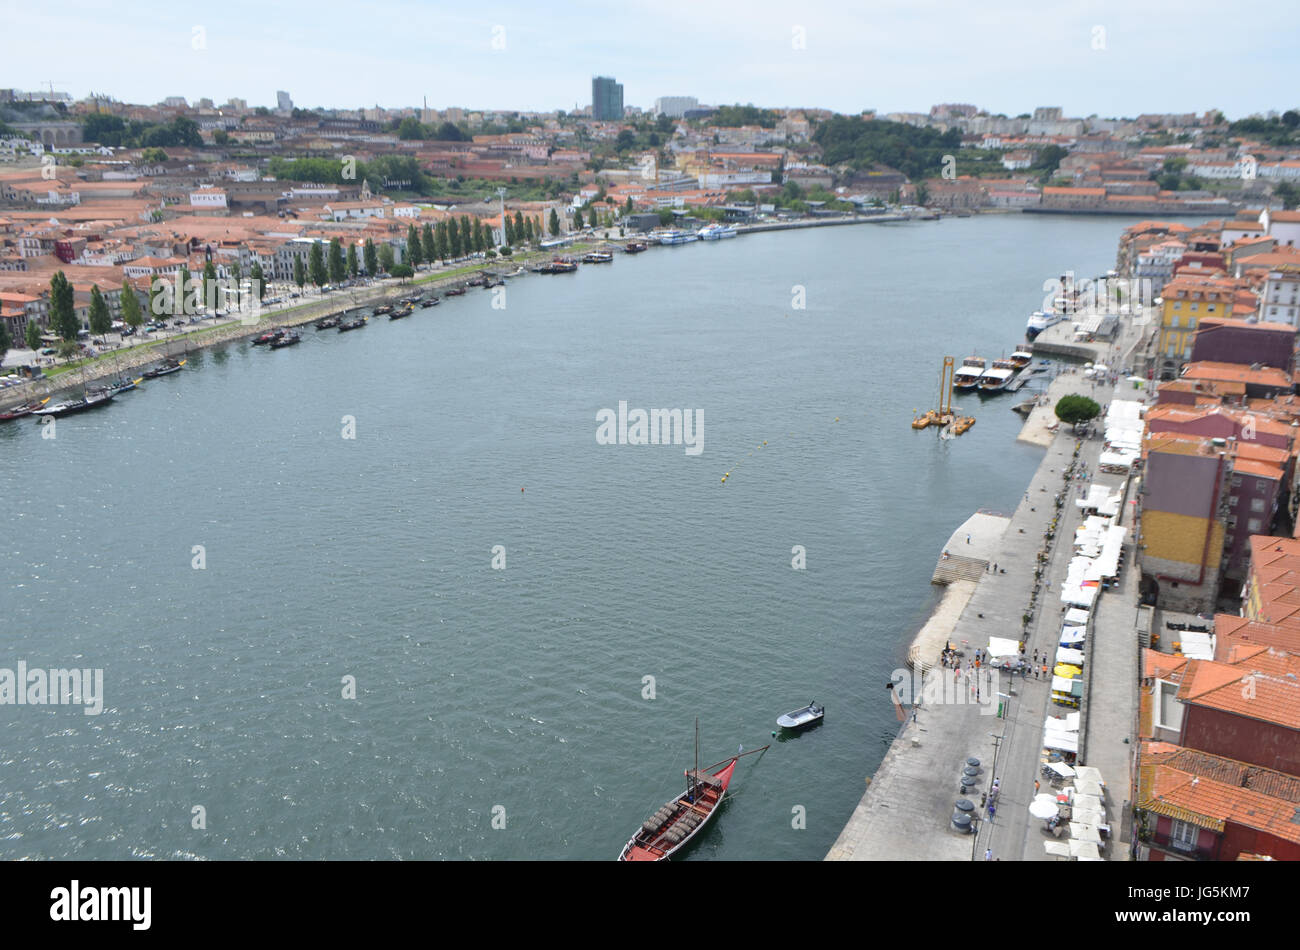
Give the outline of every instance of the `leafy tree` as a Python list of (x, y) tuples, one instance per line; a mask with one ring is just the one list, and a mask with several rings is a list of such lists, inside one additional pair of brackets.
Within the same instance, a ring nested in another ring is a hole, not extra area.
[(355, 278), (359, 271), (359, 263), (356, 248), (356, 243), (348, 245), (346, 260), (346, 272), (349, 278)]
[(849, 164), (858, 171), (878, 163), (897, 169), (913, 180), (919, 180), (941, 166), (944, 154), (955, 154), (961, 145), (961, 131), (955, 128), (945, 132), (882, 120), (837, 116), (818, 125), (812, 140), (823, 148), (822, 160), (825, 165)]
[(490, 242), (487, 230), (484, 226), (481, 219), (476, 218), (473, 223), (472, 235), (473, 245), (475, 252), (484, 252), (489, 248)]
[(1295, 129), (1300, 126), (1300, 113), (1295, 110), (1287, 110), (1281, 115), (1282, 123), (1290, 129)]
[(255, 261), (250, 270), (250, 278), (257, 290), (259, 301), (265, 298), (266, 289), (263, 270), (259, 262)]
[(107, 304), (98, 287), (92, 284), (88, 317), (91, 333), (102, 337), (110, 331), (112, 322)]
[(1055, 414), (1060, 421), (1076, 426), (1081, 423), (1088, 421), (1096, 417), (1101, 412), (1099, 404), (1086, 396), (1071, 394), (1061, 398), (1056, 405)]
[(120, 294), (120, 314), (123, 321), (132, 328), (138, 327), (143, 321), (139, 301), (128, 280), (124, 280)]
[(922, 181), (916, 185), (915, 192), (915, 200), (918, 205), (925, 205), (929, 197), (929, 189)]
[(437, 240), (436, 239), (433, 228), (428, 222), (422, 227), (421, 243), (425, 259), (432, 264), (435, 259), (439, 257)]
[(347, 265), (340, 240), (336, 237), (330, 240), (327, 258), (327, 267), (330, 284), (338, 284), (344, 281), (347, 275)]
[(435, 231), (435, 242), (438, 257), (445, 262), (449, 259), (460, 258), (461, 252), (460, 232), (454, 219), (449, 222), (445, 220), (439, 222)]
[(503, 214), (503, 235), (504, 239), (503, 243), (508, 246), (513, 245), (515, 241), (514, 227), (513, 222), (508, 214)]
[(13, 340), (7, 322), (0, 321), (0, 363), (2, 363), (7, 351), (12, 348)]
[(61, 269), (51, 277), (50, 306), (50, 327), (65, 341), (75, 340), (80, 327), (75, 313), (73, 289)]
[(444, 122), (437, 128), (434, 138), (439, 141), (465, 141), (468, 137), (457, 126), (450, 122)]
[(186, 297), (190, 290), (191, 275), (187, 267), (181, 266), (179, 273), (176, 298), (173, 300), (172, 315), (179, 315), (189, 312)]
[(414, 271), (412, 267), (406, 264), (395, 264), (391, 271), (391, 275), (400, 279), (409, 279), (414, 275)]
[(27, 324), (25, 334), (25, 341), (27, 348), (35, 352), (41, 350), (41, 332), (35, 320), (30, 320)]
[(710, 125), (727, 128), (757, 125), (764, 128), (774, 128), (779, 118), (778, 114), (770, 110), (757, 108), (752, 104), (743, 105), (720, 106), (707, 120)]
[(395, 254), (391, 245), (385, 242), (380, 247), (378, 251), (380, 268), (385, 272), (391, 274), (395, 265)]
[(150, 282), (148, 301), (148, 308), (151, 319), (158, 319), (168, 314), (171, 309), (169, 298), (170, 288), (166, 282), (155, 276)]
[(475, 250), (471, 225), (470, 220), (468, 216), (462, 216), (460, 220), (460, 245), (462, 254), (467, 256)]
[[(215, 267), (210, 260), (205, 262), (203, 276), (202, 298), (205, 303), (210, 299), (209, 294), (215, 295), (217, 276)], [(224, 293), (223, 296), (220, 306), (224, 306)]]
[(584, 223), (582, 207), (574, 210), (572, 229), (576, 232), (582, 230)]
[(407, 239), (407, 259), (412, 268), (418, 268), (424, 259), (421, 237), (416, 227), (413, 223), (408, 226)]
[(295, 256), (293, 268), (293, 282), (298, 286), (301, 291), (307, 281), (306, 270), (301, 256)]
[(522, 243), (526, 238), (525, 228), (521, 212), (517, 210), (513, 219), (515, 242)]
[(366, 240), (363, 250), (363, 259), (367, 275), (372, 276), (378, 273), (378, 261), (376, 249), (373, 240)]
[(423, 140), (426, 136), (426, 129), (419, 121), (412, 117), (408, 117), (401, 121), (397, 131), (399, 139), (406, 140)]
[(529, 216), (524, 223), (524, 228), (526, 240), (530, 243), (534, 242), (535, 238), (535, 234), (533, 222), (533, 217)]
[(1300, 198), (1300, 188), (1289, 182), (1282, 182), (1275, 187), (1274, 192), (1275, 197), (1283, 202), (1284, 210), (1294, 210)]
[(624, 210), (624, 214), (627, 215), (634, 213), (634, 206), (632, 197), (628, 196), (625, 203)]
[(557, 237), (560, 232), (560, 227), (558, 215), (555, 209), (552, 207), (549, 217), (549, 232), (552, 237)]
[(320, 242), (316, 241), (312, 243), (309, 253), (308, 262), (308, 269), (311, 282), (318, 287), (328, 282), (328, 273), (325, 261), (324, 251)]
[(218, 129), (213, 131), (213, 141), (215, 145), (222, 146), (228, 145), (230, 141), (230, 136), (228, 131), (224, 129)]

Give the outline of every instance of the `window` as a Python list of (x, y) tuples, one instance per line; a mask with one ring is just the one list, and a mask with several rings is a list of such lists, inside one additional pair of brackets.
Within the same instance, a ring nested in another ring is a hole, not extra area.
[(1259, 532), (1262, 528), (1262, 520), (1257, 518), (1248, 519), (1247, 529), (1250, 533), (1255, 534)]
[(1224, 545), (1229, 548), (1233, 546), (1235, 539), (1235, 535), (1231, 534), (1226, 534), (1224, 541)]
[(1193, 303), (1190, 308), (1193, 312), (1197, 311), (1199, 307), (1199, 305), (1195, 303)]
[(1241, 476), (1233, 476), (1231, 480), (1231, 486), (1234, 488), (1240, 487), (1241, 483)]
[(1228, 501), (1229, 507), (1234, 508), (1239, 504), (1239, 496), (1235, 495), (1230, 495)]
[(1227, 527), (1231, 528), (1235, 528), (1237, 525), (1237, 517), (1234, 515), (1230, 515), (1226, 518), (1226, 522)]
[(1200, 829), (1189, 823), (1178, 820), (1173, 820), (1170, 836), (1171, 844), (1174, 848), (1185, 851), (1194, 851)]
[(1260, 498), (1256, 498), (1251, 500), (1251, 512), (1263, 512), (1265, 507), (1264, 499)]

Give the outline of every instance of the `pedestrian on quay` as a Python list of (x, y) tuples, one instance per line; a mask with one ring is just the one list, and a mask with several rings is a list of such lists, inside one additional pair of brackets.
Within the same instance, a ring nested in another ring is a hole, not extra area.
[(991, 848), (987, 848), (985, 853), (984, 860), (987, 861), (992, 861), (992, 855)]

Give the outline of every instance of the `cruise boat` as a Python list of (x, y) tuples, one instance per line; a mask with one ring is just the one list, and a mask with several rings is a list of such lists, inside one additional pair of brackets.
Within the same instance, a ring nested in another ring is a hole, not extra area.
[(1046, 312), (1042, 311), (1035, 311), (1028, 319), (1026, 327), (1026, 338), (1031, 341), (1044, 330), (1061, 322), (1065, 319), (1065, 314), (1053, 311)]
[(995, 359), (992, 364), (980, 377), (978, 388), (981, 393), (995, 393), (1004, 389), (1018, 371), (1010, 359)]
[(668, 229), (659, 233), (659, 243), (662, 245), (676, 245), (688, 243), (696, 241), (699, 237), (697, 233), (678, 229)]
[(984, 358), (976, 357), (969, 357), (964, 359), (962, 365), (956, 371), (953, 378), (953, 389), (960, 391), (969, 391), (978, 387), (981, 378), (987, 367), (987, 362)]
[(1022, 370), (1030, 365), (1033, 361), (1033, 351), (1028, 347), (1018, 346), (1009, 358), (1010, 362), (1015, 366), (1017, 370)]
[(627, 243), (624, 248), (625, 253), (632, 254), (643, 252), (648, 249), (648, 245), (642, 242), (631, 241)]
[(736, 237), (738, 232), (734, 226), (714, 223), (706, 226), (699, 231), (698, 235), (701, 240), (711, 241)]
[(581, 259), (582, 263), (608, 263), (613, 261), (613, 254), (603, 251), (590, 251), (583, 255)]

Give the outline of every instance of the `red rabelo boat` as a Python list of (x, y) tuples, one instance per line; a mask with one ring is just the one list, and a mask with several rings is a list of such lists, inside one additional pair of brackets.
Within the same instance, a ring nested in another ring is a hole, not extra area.
[[(708, 823), (720, 806), (734, 772), (738, 758), (752, 753), (740, 753), (704, 770), (698, 769), (698, 721), (696, 727), (696, 768), (685, 771), (686, 791), (668, 802), (645, 821), (624, 847), (619, 857), (619, 861), (655, 861), (666, 860), (686, 846)], [(759, 753), (768, 747), (752, 750)]]

